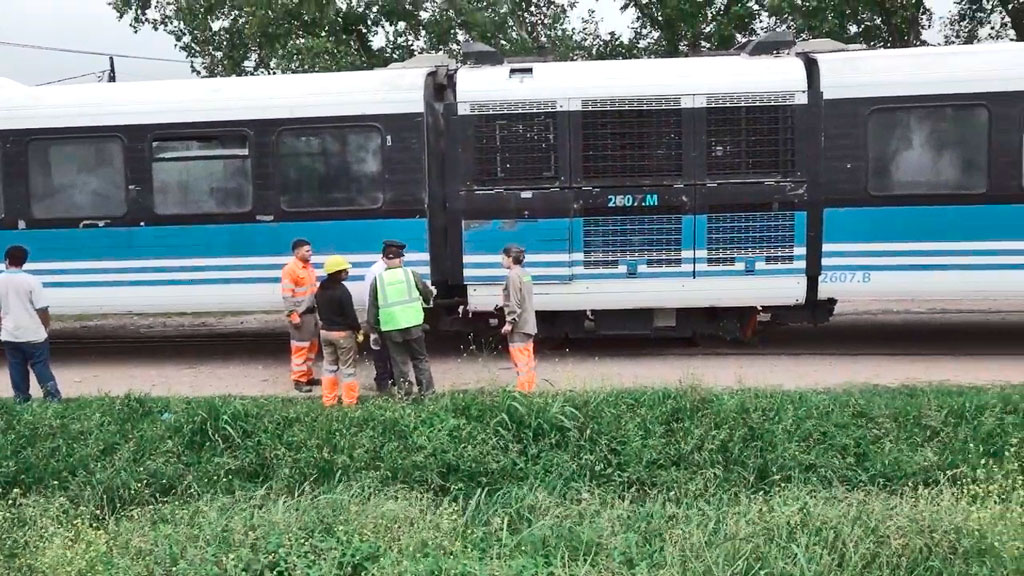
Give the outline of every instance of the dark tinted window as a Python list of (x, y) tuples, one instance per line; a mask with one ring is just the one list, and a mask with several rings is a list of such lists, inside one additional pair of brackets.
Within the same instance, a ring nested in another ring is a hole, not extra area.
[(127, 189), (122, 139), (115, 137), (92, 137), (94, 138), (35, 140), (28, 144), (29, 174), (29, 188), (31, 211), (36, 218), (90, 218), (123, 216), (127, 210)]
[(277, 184), (282, 207), (287, 210), (334, 209), (365, 209), (381, 207), (384, 197), (384, 180), (382, 154), (382, 135), (379, 129), (372, 126), (290, 129), (281, 132), (277, 140)]
[(474, 132), (474, 151), (475, 171), (472, 182), (479, 186), (529, 184), (539, 182), (552, 182), (558, 179), (559, 171), (557, 127), (554, 112), (538, 112), (517, 114), (484, 114), (475, 117)]
[(729, 178), (791, 176), (796, 172), (796, 149), (793, 107), (786, 105), (750, 105), (750, 106), (707, 107), (706, 163), (708, 176)]
[(988, 149), (989, 115), (987, 108), (980, 105), (960, 105), (905, 108), (885, 108), (871, 111), (868, 121), (868, 191), (878, 195), (964, 193), (981, 193), (988, 188)]
[(657, 109), (589, 110), (582, 113), (582, 170), (584, 178), (628, 177), (633, 178), (683, 176), (684, 167), (682, 112), (677, 106), (675, 109)]
[(237, 134), (164, 139), (156, 140), (152, 143), (152, 160), (154, 210), (159, 214), (209, 214), (246, 212), (251, 209), (253, 193), (247, 135)]

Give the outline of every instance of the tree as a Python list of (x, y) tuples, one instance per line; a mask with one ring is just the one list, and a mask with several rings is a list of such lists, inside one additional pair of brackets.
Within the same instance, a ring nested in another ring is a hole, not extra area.
[(600, 36), (592, 11), (580, 27), (574, 27), (570, 19), (577, 0), (228, 0), (108, 0), (121, 19), (128, 19), (135, 30), (148, 27), (170, 33), (179, 48), (193, 61), (193, 72), (208, 76), (363, 69), (384, 66), (424, 51), (442, 51), (456, 57), (462, 41), (471, 38), (491, 45), (508, 56), (533, 55), (541, 44), (560, 59), (584, 58), (597, 54), (614, 57), (629, 54), (626, 42), (614, 35)]
[(624, 12), (630, 9), (636, 11), (632, 29), (633, 38), (651, 38), (639, 44), (638, 49), (644, 54), (654, 56), (673, 57), (704, 50), (722, 50), (732, 48), (741, 40), (756, 34), (761, 7), (753, 0), (624, 0), (621, 7)]
[(944, 40), (951, 44), (969, 44), (986, 41), (1001, 40), (1013, 40), (1024, 43), (1024, 3), (1020, 0), (956, 0), (950, 15), (943, 27)]
[(766, 0), (765, 15), (770, 27), (790, 29), (800, 38), (826, 38), (847, 43), (861, 43), (874, 47), (892, 48), (924, 45), (923, 33), (932, 26), (933, 13), (924, 0)]
[(109, 0), (120, 19), (128, 18), (135, 31), (147, 27), (167, 32), (174, 38), (177, 46), (192, 60), (194, 73), (210, 76), (240, 75), (281, 71), (311, 71), (366, 68), (383, 65), (410, 55), (422, 26), (419, 15), (423, 0), (379, 0), (367, 3), (330, 0), (258, 0), (205, 0), (182, 2), (175, 0)]

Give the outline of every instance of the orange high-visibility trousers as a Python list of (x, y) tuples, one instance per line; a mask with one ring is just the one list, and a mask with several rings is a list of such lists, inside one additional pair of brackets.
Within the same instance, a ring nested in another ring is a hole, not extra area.
[(355, 360), (357, 353), (357, 344), (354, 332), (341, 331), (343, 332), (321, 331), (321, 339), (323, 343), (324, 357), (322, 389), (322, 401), (325, 406), (337, 405), (340, 380), (341, 402), (346, 405), (353, 405), (357, 403), (359, 394), (359, 386), (356, 376)]
[(291, 378), (292, 382), (308, 383), (313, 379), (314, 375), (313, 364), (319, 348), (319, 343), (316, 339), (309, 341), (303, 341), (291, 340)]
[(509, 347), (510, 355), (517, 372), (517, 382), (516, 387), (517, 391), (524, 393), (533, 393), (536, 382), (536, 364), (534, 356), (534, 343), (532, 338), (526, 342), (517, 343), (509, 341)]

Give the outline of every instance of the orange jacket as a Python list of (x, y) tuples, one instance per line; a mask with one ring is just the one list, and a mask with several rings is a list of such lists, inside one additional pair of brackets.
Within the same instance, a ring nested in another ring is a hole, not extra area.
[(312, 264), (300, 262), (296, 257), (282, 269), (281, 291), (286, 313), (301, 313), (313, 306), (317, 285), (315, 271)]

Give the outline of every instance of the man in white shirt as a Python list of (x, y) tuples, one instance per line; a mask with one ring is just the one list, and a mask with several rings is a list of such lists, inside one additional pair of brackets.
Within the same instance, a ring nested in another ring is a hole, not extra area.
[(7, 248), (4, 255), (7, 270), (0, 274), (0, 337), (6, 354), (11, 382), (16, 402), (23, 403), (31, 401), (29, 367), (34, 374), (46, 400), (57, 402), (62, 397), (54, 375), (50, 367), (48, 333), (50, 317), (41, 281), (22, 270), (28, 259), (29, 252), (24, 246), (14, 245)]
[[(377, 392), (383, 394), (390, 392), (394, 377), (390, 359), (390, 354), (386, 344), (378, 334), (371, 334), (370, 342), (375, 370), (375, 383)], [(364, 280), (365, 301), (368, 306), (370, 299), (370, 291), (373, 279), (387, 268), (383, 255), (390, 246), (402, 250), (406, 249), (406, 244), (396, 240), (384, 240), (382, 250), (382, 257), (372, 265)], [(368, 319), (364, 324), (364, 332), (369, 332)]]

